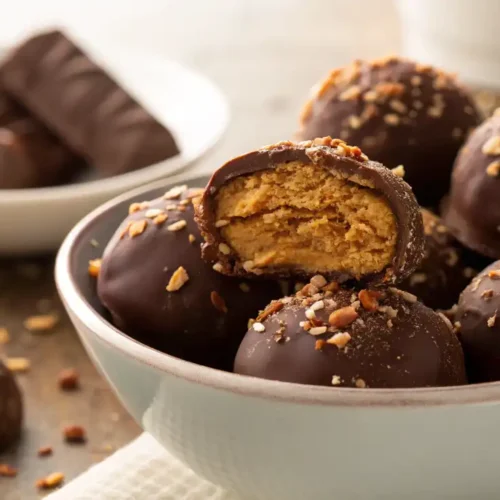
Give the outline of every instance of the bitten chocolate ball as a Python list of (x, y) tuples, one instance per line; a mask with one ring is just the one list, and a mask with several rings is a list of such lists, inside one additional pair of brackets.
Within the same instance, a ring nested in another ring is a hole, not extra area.
[(410, 187), (396, 174), (377, 163), (369, 161), (359, 148), (349, 146), (340, 140), (328, 137), (300, 143), (283, 142), (257, 150), (231, 160), (214, 173), (196, 210), (196, 218), (206, 242), (203, 247), (203, 258), (214, 264), (214, 268), (223, 274), (254, 277), (259, 276), (310, 277), (318, 273), (340, 280), (352, 278), (375, 282), (392, 283), (405, 278), (413, 272), (422, 258), (424, 241), (422, 223), (418, 205)]
[(4, 451), (18, 441), (21, 434), (23, 419), (23, 405), (21, 392), (13, 375), (5, 366), (1, 361), (0, 364), (0, 452)]
[(283, 293), (278, 282), (272, 281), (249, 283), (242, 279), (230, 279), (216, 272), (201, 259), (200, 245), (202, 240), (194, 220), (193, 201), (202, 191), (178, 186), (166, 193), (163, 198), (130, 206), (130, 213), (112, 238), (105, 251), (98, 276), (98, 294), (102, 303), (110, 312), (114, 322), (122, 331), (144, 343), (182, 359), (219, 368), (230, 369), (239, 343), (247, 327), (248, 320), (270, 301)]
[(295, 296), (272, 302), (253, 324), (242, 341), (236, 357), (234, 371), (240, 374), (281, 381), (324, 386), (386, 388), (445, 386), (466, 384), (466, 377), (462, 349), (450, 322), (421, 303), (412, 294), (393, 288), (377, 291), (363, 289), (359, 291), (344, 289), (335, 290), (336, 283), (327, 284), (323, 277), (316, 275), (304, 289)]
[(398, 286), (402, 289), (408, 291), (415, 295), (430, 308), (447, 310), (457, 303), (460, 294), (477, 272), (471, 265), (470, 257), (462, 246), (452, 235), (441, 219), (426, 209), (421, 209), (424, 226), (425, 240), (425, 251), (423, 260), (417, 269), (412, 275)]
[(480, 253), (493, 259), (500, 259), (500, 115), (498, 113), (485, 122), (472, 133), (457, 157), (453, 171), (450, 195), (443, 207), (443, 219), (459, 240), (466, 246)]
[(405, 179), (411, 185), (421, 205), (434, 206), (448, 190), (453, 161), (469, 130), (480, 122), (480, 116), (469, 93), (450, 75), (438, 69), (395, 57), (372, 61), (355, 61), (346, 67), (333, 70), (315, 89), (314, 95), (306, 104), (303, 110), (298, 138), (302, 140), (329, 135), (340, 138), (357, 145), (372, 159), (392, 168), (402, 164), (406, 171)]
[(500, 260), (483, 269), (481, 273), (477, 275), (461, 294), (455, 314), (459, 335), (464, 351), (468, 375), (471, 382), (483, 382), (500, 380)]

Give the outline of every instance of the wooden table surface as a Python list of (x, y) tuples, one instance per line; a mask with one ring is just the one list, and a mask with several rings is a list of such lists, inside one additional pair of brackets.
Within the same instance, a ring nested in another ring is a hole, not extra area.
[[(232, 122), (226, 136), (217, 148), (196, 167), (201, 171), (211, 171), (229, 157), (256, 147), (290, 137), (296, 127), (298, 110), (310, 86), (333, 66), (343, 64), (356, 57), (376, 57), (396, 51), (398, 47), (397, 21), (390, 0), (352, 0), (348, 1), (320, 0), (255, 0), (249, 3), (238, 0), (220, 0), (216, 2), (163, 0), (144, 2), (145, 8), (128, 25), (123, 19), (128, 10), (116, 19), (109, 8), (100, 13), (99, 21), (89, 22), (88, 29), (92, 36), (116, 40), (175, 58), (197, 68), (218, 83), (228, 96), (232, 109)], [(31, 361), (31, 371), (17, 376), (24, 394), (26, 414), (24, 435), (21, 444), (11, 452), (0, 456), (0, 461), (20, 468), (17, 478), (0, 478), (0, 499), (5, 500), (27, 500), (41, 497), (34, 485), (36, 479), (55, 471), (63, 471), (68, 481), (139, 434), (140, 429), (113, 395), (107, 383), (94, 369), (62, 308), (53, 281), (53, 256), (35, 258), (0, 259), (0, 326), (9, 329), (11, 342), (3, 348), (7, 356), (23, 356)], [(34, 334), (23, 329), (23, 320), (30, 315), (55, 311), (62, 319), (52, 332)], [(60, 369), (75, 367), (81, 374), (81, 390), (73, 393), (61, 392), (56, 381)], [(61, 428), (69, 423), (85, 426), (89, 438), (87, 444), (70, 446), (63, 442)], [(53, 457), (37, 458), (37, 448), (46, 445), (54, 447)]]

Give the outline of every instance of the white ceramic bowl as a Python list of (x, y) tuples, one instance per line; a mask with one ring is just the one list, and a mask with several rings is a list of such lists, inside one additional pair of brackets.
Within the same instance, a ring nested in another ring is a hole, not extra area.
[(174, 135), (181, 150), (180, 154), (157, 164), (128, 173), (100, 180), (84, 179), (80, 182), (53, 187), (34, 189), (0, 190), (0, 255), (28, 254), (52, 251), (57, 249), (71, 228), (87, 213), (103, 203), (128, 190), (174, 174), (189, 167), (211, 149), (218, 141), (227, 127), (229, 119), (229, 108), (225, 98), (215, 85), (203, 76), (179, 63), (143, 53), (108, 50), (106, 66), (132, 94), (153, 112), (159, 121), (166, 124)]
[[(458, 387), (410, 390), (358, 389), (306, 386), (245, 377), (192, 364), (159, 352), (128, 337), (108, 322), (96, 296), (94, 279), (87, 275), (87, 261), (103, 252), (88, 243), (94, 238), (104, 245), (124, 216), (130, 203), (156, 197), (171, 185), (187, 182), (183, 176), (167, 184), (156, 184), (119, 197), (88, 215), (70, 233), (61, 248), (56, 262), (56, 280), (61, 297), (82, 341), (96, 364), (103, 372), (130, 413), (168, 450), (200, 475), (217, 484), (235, 491), (243, 500), (442, 500), (497, 499), (500, 486), (498, 467), (500, 460), (500, 383)], [(191, 186), (204, 185), (206, 177), (187, 179)]]

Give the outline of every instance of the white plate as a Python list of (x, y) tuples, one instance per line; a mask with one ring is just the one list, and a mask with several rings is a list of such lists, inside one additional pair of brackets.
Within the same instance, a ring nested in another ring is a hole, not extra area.
[(122, 175), (101, 180), (90, 180), (54, 187), (18, 190), (0, 190), (0, 255), (32, 254), (56, 250), (74, 224), (90, 211), (104, 202), (130, 189), (170, 175), (191, 165), (217, 143), (228, 125), (229, 111), (225, 97), (208, 79), (176, 62), (137, 53), (113, 54), (110, 64), (106, 64), (107, 69), (162, 122), (166, 124), (174, 135), (181, 151), (180, 155), (155, 165)]

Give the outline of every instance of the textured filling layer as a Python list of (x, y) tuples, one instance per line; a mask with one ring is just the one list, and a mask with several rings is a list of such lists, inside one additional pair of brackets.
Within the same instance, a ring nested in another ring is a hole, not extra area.
[(397, 233), (395, 217), (387, 202), (363, 180), (355, 177), (346, 178), (318, 166), (292, 162), (279, 165), (274, 169), (236, 178), (221, 188), (217, 197), (217, 220), (230, 222), (220, 229), (224, 239), (248, 269), (301, 269), (309, 273), (339, 271), (358, 276), (381, 271), (390, 263), (395, 252)]

